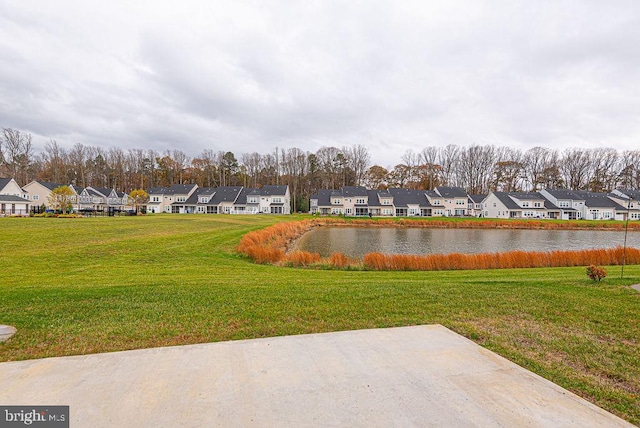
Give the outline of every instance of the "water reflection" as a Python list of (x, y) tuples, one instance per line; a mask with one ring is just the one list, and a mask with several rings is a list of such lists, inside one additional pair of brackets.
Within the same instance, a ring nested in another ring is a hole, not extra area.
[[(500, 252), (515, 250), (534, 251), (573, 250), (622, 246), (625, 232), (615, 231), (568, 230), (526, 230), (494, 229), (434, 229), (412, 228), (364, 228), (320, 227), (304, 235), (298, 242), (298, 249), (319, 253), (323, 256), (328, 256), (334, 252), (340, 252), (351, 257), (362, 257), (365, 253), (376, 252), (406, 254), (450, 253), (454, 252), (467, 253)], [(634, 232), (628, 235), (627, 246), (640, 248), (640, 233)]]

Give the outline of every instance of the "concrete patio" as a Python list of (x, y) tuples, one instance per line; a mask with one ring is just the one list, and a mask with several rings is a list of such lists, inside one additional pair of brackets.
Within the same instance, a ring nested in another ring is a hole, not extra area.
[(14, 362), (0, 363), (0, 405), (70, 405), (71, 427), (255, 426), (264, 427), (339, 426), (554, 427), (632, 427), (628, 423), (548, 381), (518, 366), (439, 325), (431, 325), (280, 337)]

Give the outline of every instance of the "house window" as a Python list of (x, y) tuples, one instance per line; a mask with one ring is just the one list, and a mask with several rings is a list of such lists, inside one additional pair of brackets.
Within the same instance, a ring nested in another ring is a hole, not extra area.
[(456, 205), (465, 205), (466, 201), (467, 200), (458, 199), (460, 200), (456, 200)]
[(367, 203), (365, 201), (365, 199), (361, 198), (360, 199), (356, 199), (356, 204), (363, 204)]
[(347, 208), (346, 210), (346, 214), (349, 215), (353, 214), (352, 213), (352, 209), (351, 208)]
[(332, 204), (336, 205), (340, 204), (340, 199), (335, 198), (337, 199), (332, 199)]
[(33, 200), (35, 201), (39, 200), (39, 195), (33, 195)]
[(186, 197), (182, 196), (177, 196), (176, 199), (177, 202), (184, 202), (186, 201)]
[(248, 199), (248, 203), (252, 204), (256, 204), (260, 201), (258, 201), (258, 197), (249, 197)]
[(382, 199), (382, 205), (389, 205), (391, 204), (390, 199)]
[(495, 202), (494, 201), (493, 206), (495, 208), (497, 206)]
[(527, 208), (529, 207), (529, 202), (523, 202), (522, 205), (522, 207)]
[(273, 197), (273, 203), (282, 203), (282, 198), (278, 197)]
[(535, 208), (539, 208), (541, 207), (541, 203), (539, 202), (534, 202), (534, 206)]
[(441, 205), (441, 201), (437, 199), (433, 201), (434, 205)]
[(208, 198), (206, 197), (200, 197), (199, 200), (200, 203), (206, 203), (208, 202)]

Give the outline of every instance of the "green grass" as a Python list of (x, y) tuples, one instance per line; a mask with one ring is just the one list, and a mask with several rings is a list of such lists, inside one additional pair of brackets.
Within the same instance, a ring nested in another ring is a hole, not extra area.
[(215, 341), (342, 330), (439, 323), (636, 424), (640, 424), (640, 294), (627, 286), (640, 282), (640, 266), (626, 266), (624, 279), (620, 279), (620, 266), (608, 268), (609, 276), (599, 284), (588, 280), (583, 268), (432, 272), (380, 272), (294, 269), (252, 264), (234, 252), (243, 233), (296, 217), (248, 216), (160, 215), (143, 217), (63, 219), (0, 219), (0, 323), (16, 326), (19, 332), (8, 342), (0, 344), (0, 361), (4, 361)]

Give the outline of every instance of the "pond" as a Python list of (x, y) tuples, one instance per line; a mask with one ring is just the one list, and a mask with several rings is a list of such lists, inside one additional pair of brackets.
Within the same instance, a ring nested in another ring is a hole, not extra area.
[[(297, 243), (297, 249), (317, 253), (324, 257), (328, 256), (337, 251), (348, 256), (361, 258), (365, 253), (378, 252), (393, 254), (468, 253), (503, 252), (515, 250), (534, 251), (575, 250), (598, 248), (609, 248), (624, 245), (624, 231), (561, 230), (481, 229), (438, 229), (416, 228), (377, 228), (355, 227), (319, 227), (302, 236)], [(640, 232), (629, 232), (627, 238), (627, 247), (640, 248)]]

